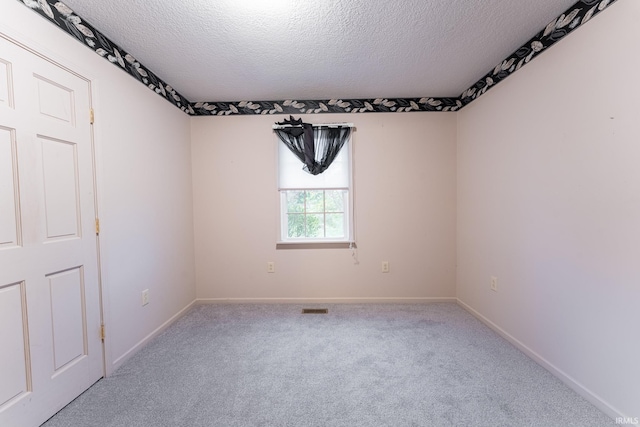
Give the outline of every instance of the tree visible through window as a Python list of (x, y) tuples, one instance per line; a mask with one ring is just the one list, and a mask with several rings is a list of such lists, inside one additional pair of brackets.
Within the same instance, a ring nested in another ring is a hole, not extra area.
[(346, 217), (348, 202), (348, 190), (310, 190), (304, 191), (295, 190), (285, 191), (286, 207), (287, 237), (293, 239), (305, 238), (318, 239), (330, 238), (341, 239), (346, 238), (347, 226)]

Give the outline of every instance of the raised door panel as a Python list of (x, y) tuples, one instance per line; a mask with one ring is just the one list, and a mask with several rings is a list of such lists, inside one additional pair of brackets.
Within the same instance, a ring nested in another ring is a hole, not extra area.
[(44, 77), (34, 74), (35, 79), (38, 91), (38, 110), (41, 115), (49, 117), (70, 125), (75, 127), (75, 116), (74, 94), (73, 90), (62, 85), (49, 80)]
[(0, 249), (19, 245), (19, 232), (17, 196), (19, 193), (18, 189), (16, 157), (15, 132), (13, 129), (7, 128), (0, 126)]
[(47, 240), (79, 236), (80, 212), (78, 193), (78, 180), (76, 144), (39, 137), (42, 153), (42, 169), (45, 213), (46, 235)]
[(51, 299), (51, 313), (53, 353), (53, 366), (56, 373), (87, 354), (86, 326), (84, 300), (84, 288), (83, 271), (81, 267), (47, 276)]
[(13, 108), (12, 72), (11, 63), (5, 60), (0, 57), (0, 107)]
[(30, 390), (29, 378), (30, 379), (28, 362), (27, 321), (24, 293), (24, 282), (0, 286), (0, 341), (2, 345), (2, 351), (0, 351), (0, 390), (0, 410), (14, 402)]

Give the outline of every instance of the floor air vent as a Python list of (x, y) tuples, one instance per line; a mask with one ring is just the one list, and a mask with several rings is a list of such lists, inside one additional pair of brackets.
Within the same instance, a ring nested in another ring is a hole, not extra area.
[(311, 308), (306, 308), (302, 309), (302, 314), (326, 314), (328, 313), (328, 309), (326, 308), (321, 308), (317, 309)]

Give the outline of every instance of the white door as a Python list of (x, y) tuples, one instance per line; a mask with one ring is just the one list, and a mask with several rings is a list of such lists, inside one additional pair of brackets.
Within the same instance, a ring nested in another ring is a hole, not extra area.
[(0, 35), (0, 427), (38, 426), (103, 376), (103, 352), (100, 334), (100, 299), (97, 264), (92, 130), (89, 118), (90, 104), (90, 87), (89, 82), (8, 41)]

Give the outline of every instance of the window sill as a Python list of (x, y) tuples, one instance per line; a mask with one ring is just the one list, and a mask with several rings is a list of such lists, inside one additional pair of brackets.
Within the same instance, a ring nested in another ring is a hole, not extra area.
[(308, 242), (278, 242), (276, 245), (276, 250), (279, 250), (283, 249), (287, 250), (292, 249), (344, 249), (357, 248), (356, 243), (347, 241), (335, 242), (324, 242), (320, 241), (314, 242), (306, 241)]

